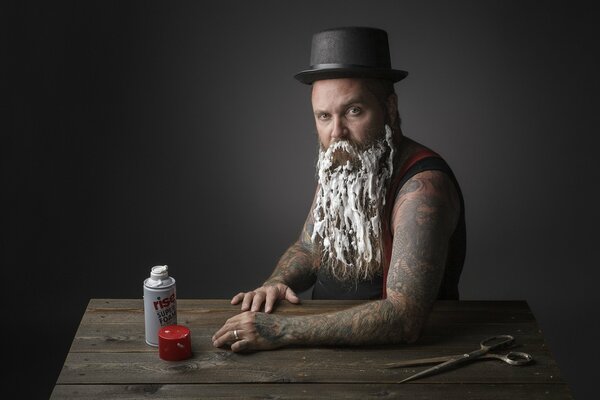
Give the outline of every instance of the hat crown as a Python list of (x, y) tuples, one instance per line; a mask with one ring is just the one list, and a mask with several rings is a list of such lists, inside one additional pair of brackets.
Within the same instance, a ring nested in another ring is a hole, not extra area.
[(352, 65), (382, 68), (390, 68), (391, 65), (387, 32), (383, 30), (375, 28), (363, 27), (345, 27), (341, 28), (329, 29), (314, 34), (312, 41), (310, 65), (314, 67), (324, 64), (335, 64)]
[(293, 76), (299, 81), (305, 84), (311, 84), (318, 80), (346, 78), (369, 78), (386, 80), (397, 82), (405, 78), (408, 72), (391, 68), (390, 53), (387, 32), (381, 29), (368, 27), (343, 27), (324, 30), (313, 34), (312, 41), (310, 63), (310, 69), (301, 71)]

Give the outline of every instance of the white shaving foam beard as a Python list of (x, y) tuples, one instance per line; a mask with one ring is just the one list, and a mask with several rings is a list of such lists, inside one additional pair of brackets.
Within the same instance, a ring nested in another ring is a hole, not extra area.
[[(385, 136), (364, 150), (358, 150), (347, 141), (332, 142), (327, 150), (320, 149), (317, 167), (319, 187), (313, 212), (314, 224), (312, 239), (320, 248), (322, 256), (321, 268), (327, 268), (335, 278), (347, 282), (371, 279), (382, 271), (382, 259), (383, 255), (381, 218), (384, 208), (387, 185), (393, 171), (394, 148), (391, 128), (385, 124)], [(341, 159), (345, 161), (342, 165), (336, 161)], [(381, 159), (387, 155), (386, 160)]]

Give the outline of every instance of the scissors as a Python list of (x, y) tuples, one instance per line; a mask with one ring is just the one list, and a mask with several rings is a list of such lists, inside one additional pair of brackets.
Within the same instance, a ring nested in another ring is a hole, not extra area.
[(471, 352), (460, 355), (436, 357), (413, 360), (409, 360), (392, 363), (386, 365), (387, 368), (394, 368), (435, 363), (440, 362), (442, 363), (415, 374), (397, 383), (400, 383), (445, 371), (463, 363), (477, 359), (499, 359), (511, 365), (523, 365), (533, 361), (533, 357), (526, 353), (512, 351), (503, 355), (492, 353), (489, 351), (505, 348), (513, 344), (515, 339), (510, 335), (499, 335), (485, 339), (480, 342), (480, 348)]

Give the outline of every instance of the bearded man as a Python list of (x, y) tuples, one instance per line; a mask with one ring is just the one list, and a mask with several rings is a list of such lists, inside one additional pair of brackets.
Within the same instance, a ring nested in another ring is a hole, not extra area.
[[(265, 350), (290, 345), (345, 345), (411, 343), (418, 339), (435, 299), (458, 299), (458, 284), (465, 256), (466, 241), (463, 197), (456, 179), (448, 166), (438, 154), (402, 134), (394, 85), (408, 74), (404, 71), (391, 69), (387, 33), (379, 28), (349, 27), (320, 31), (313, 36), (311, 68), (294, 76), (301, 82), (312, 85), (312, 104), (319, 142), (318, 183), (313, 203), (299, 238), (282, 256), (270, 278), (259, 288), (233, 296), (232, 304), (241, 304), (242, 313), (228, 320), (213, 337), (215, 347), (230, 346), (233, 351)], [(338, 312), (317, 315), (286, 317), (271, 313), (277, 301), (301, 302), (296, 294), (313, 287), (312, 299), (354, 299), (373, 300)]]

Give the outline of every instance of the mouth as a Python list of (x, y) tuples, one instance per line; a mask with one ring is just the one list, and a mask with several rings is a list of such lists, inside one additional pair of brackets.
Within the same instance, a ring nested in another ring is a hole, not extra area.
[(338, 142), (332, 145), (330, 156), (331, 164), (332, 169), (349, 165), (351, 169), (355, 168), (359, 168), (361, 164), (360, 159), (356, 153), (356, 150), (349, 143), (345, 142)]
[(354, 167), (359, 161), (351, 154), (345, 150), (341, 149), (336, 149), (332, 154), (332, 167), (344, 166), (348, 163)]

